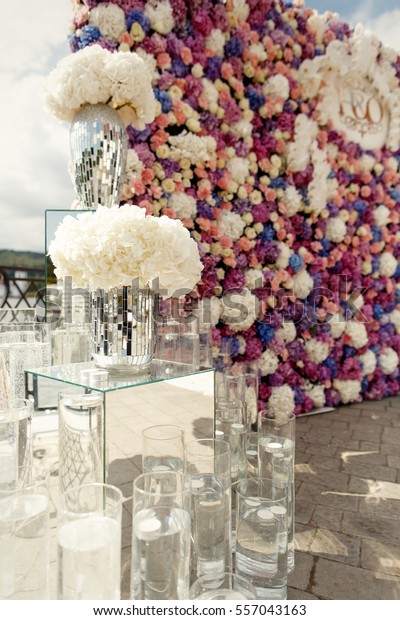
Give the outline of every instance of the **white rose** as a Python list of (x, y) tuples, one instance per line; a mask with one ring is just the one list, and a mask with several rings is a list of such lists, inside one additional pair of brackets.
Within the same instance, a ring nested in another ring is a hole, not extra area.
[(323, 407), (325, 404), (325, 387), (322, 385), (314, 385), (309, 383), (304, 389), (306, 395), (313, 401), (315, 408)]
[(364, 347), (368, 342), (368, 336), (366, 328), (364, 324), (353, 321), (348, 321), (345, 326), (345, 330), (346, 334), (350, 337), (350, 345), (356, 349)]
[(384, 276), (391, 277), (395, 274), (398, 266), (398, 262), (396, 258), (391, 253), (385, 252), (380, 256), (380, 262), (379, 273)]
[(184, 131), (176, 136), (169, 136), (168, 141), (171, 145), (171, 154), (178, 159), (184, 158), (188, 158), (194, 166), (201, 162), (206, 162), (215, 157), (217, 144), (214, 138), (210, 136), (203, 136), (201, 137), (186, 131)]
[(399, 358), (397, 353), (392, 348), (388, 347), (382, 351), (379, 357), (379, 364), (383, 374), (388, 375), (392, 374), (399, 366)]
[(329, 354), (329, 345), (316, 339), (311, 339), (305, 343), (305, 349), (308, 356), (311, 361), (317, 364), (321, 364), (324, 360), (325, 361)]
[(300, 194), (297, 189), (293, 186), (288, 186), (284, 191), (284, 196), (283, 201), (286, 207), (286, 214), (289, 218), (294, 215), (298, 212), (302, 210), (302, 199)]
[(246, 287), (251, 290), (262, 287), (263, 281), (263, 275), (261, 270), (253, 269), (248, 269), (244, 271)]
[(267, 349), (262, 354), (258, 362), (260, 370), (262, 377), (267, 375), (272, 374), (277, 370), (279, 363), (279, 359), (277, 355), (272, 351)]
[(347, 229), (345, 222), (339, 217), (329, 218), (327, 222), (326, 231), (325, 235), (326, 239), (335, 243), (341, 243), (344, 239), (346, 235)]
[(278, 246), (280, 251), (280, 253), (276, 262), (278, 269), (282, 270), (287, 268), (289, 264), (289, 260), (292, 254), (292, 250), (284, 243), (282, 242), (278, 242)]
[(361, 392), (361, 382), (354, 380), (337, 380), (335, 379), (333, 383), (333, 387), (339, 392), (341, 401), (344, 405), (345, 404), (358, 400), (359, 396)]
[(232, 0), (232, 11), (238, 22), (242, 23), (246, 22), (250, 12), (250, 8), (245, 0)]
[(293, 291), (296, 298), (301, 299), (305, 299), (314, 287), (314, 283), (313, 279), (307, 271), (301, 271), (293, 276)]
[(113, 41), (118, 41), (120, 36), (126, 31), (125, 12), (115, 4), (109, 3), (104, 3), (92, 8), (90, 12), (89, 23), (99, 29), (102, 36)]
[(400, 334), (400, 310), (394, 309), (389, 315), (390, 322), (394, 324), (397, 334)]

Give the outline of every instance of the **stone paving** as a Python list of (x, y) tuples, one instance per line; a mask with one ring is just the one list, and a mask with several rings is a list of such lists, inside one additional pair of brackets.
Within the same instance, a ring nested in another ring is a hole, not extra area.
[(400, 396), (376, 402), (369, 402), (341, 407), (331, 412), (303, 417), (296, 419), (296, 509), (296, 566), (289, 579), (289, 599), (380, 600), (400, 600)]

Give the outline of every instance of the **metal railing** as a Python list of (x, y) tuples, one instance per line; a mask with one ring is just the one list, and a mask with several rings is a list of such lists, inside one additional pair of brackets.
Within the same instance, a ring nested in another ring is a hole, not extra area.
[(23, 267), (12, 267), (0, 265), (0, 308), (8, 308), (12, 309), (19, 308), (33, 308), (37, 306), (39, 302), (43, 302), (45, 294), (45, 270)]

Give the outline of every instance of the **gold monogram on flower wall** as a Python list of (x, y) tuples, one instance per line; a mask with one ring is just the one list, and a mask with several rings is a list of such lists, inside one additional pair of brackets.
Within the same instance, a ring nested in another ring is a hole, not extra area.
[(349, 76), (337, 87), (337, 98), (332, 107), (332, 120), (337, 129), (345, 132), (347, 139), (357, 142), (365, 149), (381, 148), (386, 143), (389, 127), (389, 114), (387, 108), (383, 105), (379, 92), (369, 83), (368, 78)]

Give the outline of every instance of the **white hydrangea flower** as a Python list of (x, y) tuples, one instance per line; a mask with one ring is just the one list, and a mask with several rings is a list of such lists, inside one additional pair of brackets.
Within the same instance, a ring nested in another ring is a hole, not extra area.
[(250, 120), (242, 119), (240, 121), (232, 125), (232, 131), (236, 134), (238, 138), (241, 138), (250, 140), (252, 135), (253, 126)]
[(283, 339), (285, 343), (289, 343), (295, 340), (297, 336), (296, 326), (293, 321), (285, 321), (280, 328), (276, 330), (275, 335)]
[(102, 3), (97, 6), (92, 8), (90, 12), (89, 21), (90, 25), (98, 28), (102, 36), (113, 41), (118, 41), (120, 36), (126, 31), (125, 13), (120, 7), (115, 4), (109, 3)]
[(338, 313), (334, 313), (331, 317), (329, 321), (331, 332), (332, 337), (336, 339), (341, 337), (346, 327), (346, 320), (343, 315)]
[(223, 235), (230, 237), (234, 241), (238, 240), (242, 236), (244, 229), (246, 225), (244, 221), (239, 214), (228, 211), (223, 211), (218, 221), (218, 225)]
[(222, 314), (222, 318), (230, 327), (234, 331), (245, 331), (253, 325), (258, 313), (259, 301), (248, 289), (244, 289), (243, 291), (239, 292), (225, 294), (222, 300), (223, 305)]
[(374, 216), (375, 224), (380, 227), (383, 227), (387, 225), (389, 221), (390, 215), (390, 211), (385, 205), (381, 205), (375, 209), (373, 214)]
[(364, 324), (356, 321), (348, 321), (345, 325), (345, 332), (350, 339), (350, 345), (357, 349), (364, 347), (368, 342), (368, 336), (366, 328)]
[(355, 401), (359, 398), (361, 391), (361, 382), (357, 380), (341, 380), (335, 379), (333, 383), (333, 387), (338, 391), (340, 395), (340, 399), (343, 404), (347, 404)]
[(193, 219), (196, 213), (197, 205), (196, 200), (191, 196), (183, 192), (173, 192), (168, 199), (168, 206), (172, 208), (179, 219)]
[(226, 168), (232, 175), (233, 180), (237, 182), (239, 185), (243, 185), (249, 175), (249, 160), (246, 158), (238, 157), (234, 157), (227, 161)]
[(178, 159), (186, 158), (189, 159), (193, 166), (201, 162), (206, 162), (212, 159), (216, 156), (216, 142), (214, 138), (210, 136), (198, 136), (192, 133), (184, 131), (182, 133), (176, 136), (169, 136), (168, 141), (171, 145), (171, 154)]
[(308, 188), (309, 205), (306, 211), (319, 215), (324, 208), (326, 207), (329, 193), (328, 177), (331, 169), (328, 163), (326, 150), (319, 148), (317, 141), (313, 141), (310, 151), (311, 155), (311, 161), (313, 165), (313, 176)]
[(289, 260), (292, 254), (292, 250), (286, 244), (282, 242), (278, 242), (278, 246), (280, 251), (280, 253), (276, 261), (276, 266), (277, 264), (278, 269), (282, 270), (287, 268), (289, 264)]
[(271, 395), (268, 401), (268, 408), (277, 420), (283, 422), (290, 414), (294, 412), (295, 406), (294, 394), (290, 386), (284, 385), (285, 386), (273, 387), (271, 390)]
[(379, 357), (379, 364), (383, 374), (388, 375), (392, 374), (399, 366), (399, 359), (398, 355), (395, 350), (390, 347), (386, 347), (381, 353)]
[(244, 271), (244, 273), (246, 286), (249, 290), (253, 290), (257, 288), (261, 288), (263, 284), (263, 275), (261, 270), (255, 269), (248, 269)]
[(239, 344), (239, 348), (238, 351), (239, 355), (244, 355), (244, 354), (246, 350), (246, 342), (245, 338), (239, 335), (237, 338)]
[(200, 320), (202, 325), (213, 327), (218, 323), (221, 316), (222, 310), (222, 303), (221, 299), (215, 296), (208, 298), (203, 298), (201, 301), (201, 315)]
[(370, 349), (358, 358), (362, 363), (362, 371), (364, 376), (370, 375), (376, 371), (377, 361), (375, 353)]
[(191, 291), (198, 282), (203, 268), (200, 260), (198, 246), (180, 220), (173, 220), (165, 216), (157, 217), (147, 216), (144, 209), (133, 205), (116, 206), (109, 208), (99, 205), (96, 211), (81, 213), (75, 218), (67, 215), (57, 229), (49, 248), (49, 253), (55, 266), (55, 273), (58, 278), (71, 277), (74, 285), (87, 287), (92, 291), (98, 288), (109, 290), (116, 287), (129, 286), (135, 278), (141, 287), (148, 287), (157, 277), (162, 295), (169, 297), (181, 290)]
[(272, 351), (267, 349), (262, 354), (258, 362), (260, 371), (262, 376), (266, 376), (274, 373), (277, 369), (279, 365), (279, 359), (277, 355)]
[(203, 93), (209, 105), (217, 106), (219, 98), (219, 93), (213, 82), (212, 82), (207, 78), (202, 78)]
[(293, 172), (304, 171), (310, 162), (312, 145), (317, 136), (318, 130), (318, 125), (304, 114), (298, 114), (295, 123), (295, 137), (294, 142), (289, 145), (287, 161), (288, 167)]
[(308, 19), (308, 25), (312, 27), (315, 33), (317, 45), (321, 45), (323, 41), (323, 38), (327, 21), (327, 15), (323, 15), (318, 13), (318, 11), (314, 11), (312, 15)]
[(328, 218), (325, 235), (326, 239), (335, 243), (341, 243), (344, 239), (346, 235), (347, 231), (346, 223), (338, 216), (336, 217)]
[(324, 385), (314, 385), (308, 382), (303, 388), (303, 390), (306, 394), (313, 402), (315, 407), (318, 408), (325, 406), (325, 389)]
[(245, 401), (247, 408), (247, 415), (250, 415), (251, 424), (255, 424), (257, 421), (258, 407), (258, 403), (256, 394), (254, 389), (250, 387), (246, 387), (245, 392)]
[(232, 0), (232, 10), (233, 14), (236, 18), (239, 23), (243, 23), (247, 21), (250, 12), (250, 8), (246, 1), (247, 0)]
[(286, 207), (286, 214), (289, 218), (294, 215), (298, 212), (302, 210), (302, 199), (301, 195), (295, 186), (288, 186), (284, 191), (284, 196), (283, 201)]
[(129, 148), (127, 152), (126, 171), (125, 182), (129, 183), (138, 178), (140, 178), (141, 173), (145, 167), (134, 149)]
[(136, 51), (137, 55), (142, 59), (151, 78), (152, 84), (156, 83), (159, 77), (159, 73), (157, 67), (157, 61), (154, 55), (148, 53), (140, 47)]
[(383, 252), (380, 257), (380, 261), (379, 272), (380, 274), (388, 277), (392, 277), (396, 271), (398, 266), (398, 262), (396, 258), (391, 253), (387, 252)]
[(389, 314), (389, 316), (390, 322), (394, 325), (396, 330), (397, 334), (400, 334), (400, 310), (396, 309)]
[(278, 74), (273, 76), (266, 80), (262, 87), (262, 91), (265, 97), (276, 97), (281, 98), (284, 100), (288, 100), (290, 93), (290, 85), (288, 80), (283, 74)]
[(173, 29), (175, 25), (172, 8), (168, 0), (164, 0), (160, 1), (156, 0), (151, 0), (150, 2), (146, 2), (144, 12), (146, 16), (150, 21), (151, 28), (160, 34), (165, 35), (169, 34)]
[(376, 159), (369, 155), (365, 154), (364, 153), (359, 160), (360, 165), (361, 164), (363, 172), (368, 172), (372, 171), (375, 165), (376, 161)]
[(226, 41), (224, 35), (220, 29), (213, 29), (205, 40), (205, 47), (213, 52), (217, 56), (224, 56), (224, 46)]
[(295, 274), (292, 279), (293, 283), (293, 291), (296, 298), (301, 299), (305, 299), (314, 287), (314, 282), (312, 277), (307, 271), (303, 270)]
[(317, 95), (321, 85), (322, 77), (322, 61), (321, 57), (316, 57), (313, 59), (307, 59), (302, 62), (298, 70), (298, 78), (299, 82), (302, 86), (302, 92), (305, 99), (313, 98)]
[(310, 360), (316, 364), (320, 364), (325, 361), (329, 354), (329, 344), (316, 339), (310, 339), (305, 344), (305, 350)]
[(267, 54), (265, 48), (265, 46), (261, 43), (253, 43), (249, 46), (248, 50), (249, 52), (249, 56), (255, 56), (258, 60), (259, 62), (263, 62), (268, 59), (267, 58)]

